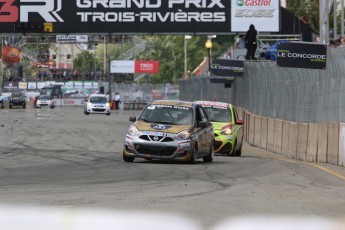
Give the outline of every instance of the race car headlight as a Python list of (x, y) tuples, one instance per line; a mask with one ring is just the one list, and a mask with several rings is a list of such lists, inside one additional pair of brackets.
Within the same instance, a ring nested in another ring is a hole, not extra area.
[(185, 131), (182, 131), (176, 135), (176, 138), (181, 139), (187, 139), (191, 136), (191, 132), (187, 130), (183, 130)]
[(37, 100), (37, 103), (40, 103), (40, 100)]
[(110, 106), (110, 104), (108, 103), (106, 103), (106, 107)]
[(131, 125), (128, 132), (130, 133), (128, 134), (134, 135), (138, 135), (139, 133), (139, 132), (135, 125)]
[(232, 125), (230, 124), (221, 128), (221, 133), (225, 135), (229, 135), (232, 134)]

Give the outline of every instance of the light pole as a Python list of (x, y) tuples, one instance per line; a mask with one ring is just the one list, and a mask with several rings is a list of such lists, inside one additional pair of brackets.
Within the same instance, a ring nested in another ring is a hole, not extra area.
[(184, 79), (188, 79), (187, 64), (188, 64), (187, 59), (187, 40), (191, 38), (191, 36), (189, 35), (185, 35), (184, 38)]
[(211, 38), (208, 38), (208, 39), (205, 44), (205, 48), (208, 49), (208, 67), (209, 77), (211, 74), (211, 63), (212, 65), (211, 59), (211, 55), (212, 43)]

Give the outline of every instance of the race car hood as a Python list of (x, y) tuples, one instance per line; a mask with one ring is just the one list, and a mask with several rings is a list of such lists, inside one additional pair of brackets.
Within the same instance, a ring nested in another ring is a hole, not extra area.
[(138, 121), (134, 123), (138, 130), (143, 131), (152, 131), (161, 132), (172, 133), (176, 133), (176, 134), (184, 130), (191, 128), (191, 125), (178, 125), (164, 124), (154, 123), (150, 123), (139, 121)]
[(213, 126), (215, 132), (216, 131), (220, 131), (222, 127), (229, 125), (229, 123), (227, 122), (211, 122)]

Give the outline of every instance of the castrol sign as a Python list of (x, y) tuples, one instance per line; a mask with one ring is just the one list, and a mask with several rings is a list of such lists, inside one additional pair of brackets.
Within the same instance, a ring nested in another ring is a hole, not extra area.
[(262, 32), (280, 32), (280, 1), (276, 0), (231, 0), (231, 28), (232, 32), (246, 32), (251, 24), (253, 24), (259, 33)]

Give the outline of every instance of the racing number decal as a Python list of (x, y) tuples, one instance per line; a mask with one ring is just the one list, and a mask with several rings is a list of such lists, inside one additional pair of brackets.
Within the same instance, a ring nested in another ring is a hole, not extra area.
[[(15, 0), (0, 0), (0, 4), (2, 5), (0, 9), (0, 22), (16, 22), (18, 19), (18, 7), (13, 5), (13, 4)], [(5, 4), (2, 4), (3, 3)]]

